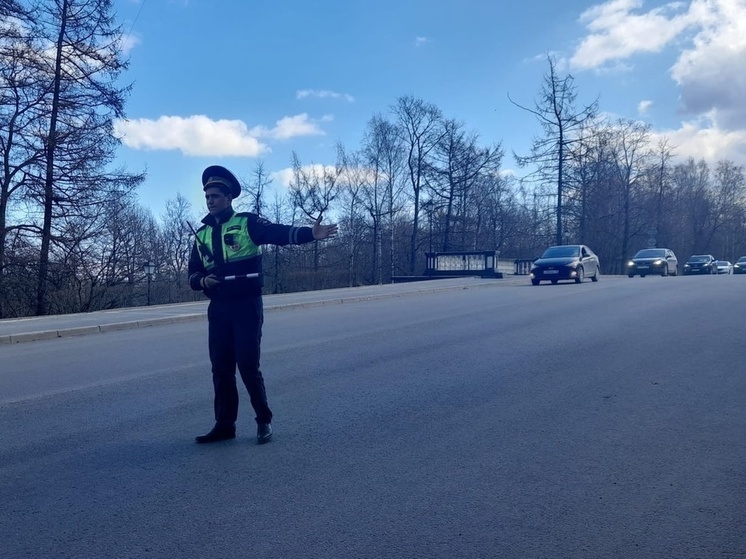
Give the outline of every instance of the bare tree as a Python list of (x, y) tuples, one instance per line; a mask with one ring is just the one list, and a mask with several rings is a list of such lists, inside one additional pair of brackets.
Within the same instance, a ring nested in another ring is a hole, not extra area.
[[(666, 198), (667, 189), (670, 188), (670, 178), (672, 167), (671, 161), (675, 154), (666, 137), (658, 142), (656, 150), (654, 154), (656, 161), (652, 169), (654, 174), (655, 194), (655, 225), (656, 241), (662, 238), (667, 241), (667, 237), (663, 234), (664, 228), (664, 202)], [(664, 242), (664, 246), (671, 244), (668, 242)]]
[(744, 166), (739, 166), (728, 160), (719, 160), (716, 165), (714, 172), (712, 193), (713, 199), (713, 210), (715, 217), (711, 233), (713, 237), (718, 233), (720, 234), (718, 245), (723, 258), (737, 258), (735, 253), (737, 236), (744, 218), (744, 204), (746, 193), (746, 177), (744, 173)]
[[(284, 252), (291, 251), (296, 247), (282, 247), (275, 245), (271, 245), (272, 257), (270, 268), (265, 267), (265, 282), (269, 280), (268, 288), (274, 293), (284, 292), (286, 289), (284, 269), (286, 259), (283, 258)], [(277, 223), (294, 222), (291, 209), (289, 209), (289, 195), (284, 196), (276, 191), (274, 197), (268, 208), (271, 220)]]
[(474, 185), (486, 175), (498, 173), (503, 154), (501, 147), (482, 148), (478, 146), (478, 136), (475, 132), (467, 133), (463, 124), (450, 119), (444, 122), (443, 131), (434, 153), (433, 164), (429, 169), (427, 176), (433, 178), (427, 182), (437, 205), (445, 209), (443, 227), (442, 251), (451, 249), (451, 238), (452, 224), (461, 224), (461, 232), (460, 249), (465, 250), (476, 247), (474, 234), (471, 241), (467, 241), (468, 233), (471, 229), (467, 219), (471, 212), (471, 192)]
[(392, 108), (392, 112), (397, 116), (406, 158), (406, 164), (411, 192), (413, 208), (412, 226), (409, 251), (409, 263), (410, 273), (414, 274), (416, 261), (421, 193), (425, 183), (425, 175), (431, 154), (440, 140), (443, 133), (441, 125), (442, 119), (442, 112), (434, 105), (410, 96), (399, 97), (397, 102)]
[[(371, 181), (369, 171), (365, 165), (364, 160), (359, 152), (349, 153), (340, 145), (338, 146), (339, 158), (342, 163), (343, 168), (340, 180), (340, 200), (345, 204), (343, 212), (344, 226), (348, 265), (348, 286), (360, 285), (358, 269), (358, 258), (363, 243), (365, 222), (363, 212), (365, 212), (364, 192), (370, 187)], [(377, 222), (375, 218), (373, 222), (374, 239), (377, 238)], [(372, 245), (374, 249), (374, 267), (377, 243), (373, 241)]]
[[(297, 208), (311, 220), (315, 220), (318, 216), (327, 212), (339, 195), (338, 181), (342, 172), (342, 166), (339, 161), (334, 167), (326, 166), (318, 167), (314, 165), (304, 168), (295, 152), (293, 152), (293, 181), (290, 187), (290, 194), (293, 204)], [(314, 271), (318, 271), (319, 263), (319, 242), (314, 242)]]
[(165, 271), (168, 279), (175, 284), (177, 301), (181, 300), (188, 287), (187, 274), (188, 262), (192, 244), (191, 232), (189, 226), (194, 221), (192, 205), (180, 192), (175, 198), (166, 202), (165, 212), (161, 217), (162, 226), (160, 230), (164, 252), (163, 259), (159, 261), (160, 268)]
[(380, 115), (375, 115), (369, 122), (364, 136), (362, 149), (366, 166), (371, 177), (363, 190), (364, 205), (372, 221), (373, 236), (373, 282), (383, 283), (384, 268), (383, 255), (383, 245), (384, 227), (388, 227), (389, 276), (395, 275), (395, 236), (394, 217), (401, 209), (402, 173), (404, 166), (404, 154), (401, 138), (401, 133), (397, 126)]
[(520, 226), (520, 211), (511, 188), (512, 177), (505, 177), (498, 173), (489, 172), (479, 174), (471, 191), (469, 207), (473, 215), (474, 244), (471, 248), (476, 251), (480, 246), (484, 249), (493, 249), (499, 252), (503, 251), (506, 243), (513, 237), (519, 235), (518, 230)]
[(538, 99), (533, 110), (510, 100), (514, 105), (536, 116), (544, 133), (543, 137), (536, 137), (533, 141), (530, 155), (524, 156), (514, 155), (519, 166), (524, 167), (535, 164), (536, 170), (531, 173), (531, 180), (543, 185), (556, 184), (556, 244), (563, 244), (564, 239), (563, 228), (563, 198), (565, 191), (566, 167), (571, 155), (571, 145), (578, 141), (577, 134), (584, 126), (595, 118), (597, 113), (597, 101), (576, 111), (575, 102), (577, 95), (573, 77), (569, 75), (562, 77), (558, 76), (556, 59), (547, 55), (549, 67)]
[(251, 173), (251, 177), (248, 181), (244, 181), (247, 187), (244, 195), (245, 197), (238, 201), (236, 208), (240, 210), (245, 207), (250, 211), (261, 216), (264, 208), (264, 200), (267, 189), (273, 182), (265, 168), (264, 162), (260, 160), (256, 161)]
[(689, 254), (703, 252), (709, 249), (705, 239), (710, 237), (708, 233), (712, 219), (712, 204), (710, 198), (711, 181), (709, 165), (703, 160), (697, 161), (689, 157), (685, 163), (678, 164), (673, 168), (672, 181), (676, 191), (677, 209), (680, 215), (682, 227), (680, 235), (682, 239), (682, 245)]
[[(630, 241), (633, 233), (643, 233), (649, 238), (653, 231), (644, 231), (644, 223), (639, 220), (640, 207), (633, 207), (637, 187), (649, 164), (651, 153), (649, 146), (649, 125), (625, 119), (619, 119), (613, 131), (612, 148), (613, 167), (615, 182), (619, 189), (621, 200), (621, 209), (623, 220), (623, 227), (621, 233), (621, 253), (619, 257), (622, 262), (630, 256)], [(642, 231), (632, 231), (633, 221)]]
[(566, 205), (565, 214), (568, 224), (574, 227), (572, 236), (582, 243), (587, 243), (597, 232), (593, 226), (596, 220), (597, 198), (604, 196), (604, 192), (610, 181), (610, 136), (607, 123), (597, 120), (586, 122), (577, 131), (577, 142), (571, 145), (564, 188)]
[(128, 64), (121, 59), (120, 41), (121, 30), (113, 25), (112, 0), (55, 0), (38, 5), (33, 31), (36, 54), (31, 69), (44, 85), (44, 108), (36, 113), (36, 128), (45, 131), (35, 149), (44, 156), (29, 183), (32, 196), (40, 206), (39, 240), (40, 246), (36, 309), (37, 314), (46, 314), (50, 247), (62, 230), (54, 226), (59, 217), (85, 216), (105, 199), (127, 196), (142, 180), (143, 174), (126, 174), (121, 168), (109, 173), (103, 170), (112, 162), (118, 142), (112, 132), (113, 119), (124, 116), (123, 105), (129, 88), (117, 86), (118, 77)]
[[(6, 252), (11, 235), (28, 233), (32, 226), (23, 209), (23, 203), (30, 184), (30, 177), (35, 169), (43, 160), (43, 153), (37, 141), (38, 115), (45, 107), (46, 82), (33, 69), (36, 57), (34, 46), (34, 36), (31, 30), (33, 23), (33, 15), (18, 3), (5, 0), (0, 5), (0, 215), (0, 292), (6, 292), (9, 260)], [(0, 318), (6, 316), (6, 305), (0, 302)], [(13, 258), (14, 264), (19, 262)]]

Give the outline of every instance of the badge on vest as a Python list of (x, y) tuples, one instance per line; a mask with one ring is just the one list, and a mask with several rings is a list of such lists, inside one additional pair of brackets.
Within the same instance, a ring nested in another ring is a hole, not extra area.
[(240, 251), (240, 244), (238, 243), (237, 236), (233, 234), (225, 234), (223, 238), (224, 244), (230, 248), (234, 252)]

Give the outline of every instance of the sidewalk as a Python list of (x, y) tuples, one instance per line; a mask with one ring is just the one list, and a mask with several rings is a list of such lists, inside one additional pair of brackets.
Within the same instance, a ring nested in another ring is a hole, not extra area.
[[(106, 332), (205, 319), (208, 301), (116, 309), (86, 313), (0, 320), (0, 345)], [(357, 287), (291, 293), (264, 296), (264, 311), (268, 312), (303, 307), (310, 307), (349, 302), (371, 300), (448, 290), (477, 288), (526, 282), (525, 276), (507, 276), (503, 279), (486, 279), (471, 277)]]

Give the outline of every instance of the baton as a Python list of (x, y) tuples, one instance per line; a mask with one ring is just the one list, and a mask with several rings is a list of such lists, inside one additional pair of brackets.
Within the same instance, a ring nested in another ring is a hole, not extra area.
[(248, 274), (241, 274), (225, 276), (219, 279), (223, 280), (228, 281), (239, 279), (244, 279), (257, 278), (259, 277), (259, 273), (250, 273)]

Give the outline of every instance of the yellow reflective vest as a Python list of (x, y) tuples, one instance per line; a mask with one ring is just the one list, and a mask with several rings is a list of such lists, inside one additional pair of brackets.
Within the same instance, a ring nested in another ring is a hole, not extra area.
[(234, 213), (229, 220), (216, 226), (220, 229), (219, 243), (217, 245), (213, 242), (216, 238), (214, 232), (215, 226), (204, 226), (197, 231), (197, 244), (203, 267), (208, 273), (212, 273), (220, 264), (230, 264), (261, 255), (261, 248), (254, 243), (249, 234), (249, 228), (248, 224), (249, 218), (248, 214)]
[[(189, 262), (189, 282), (191, 289), (199, 291), (203, 290), (201, 281), (205, 276), (214, 275), (219, 278), (232, 277), (238, 278), (224, 281), (216, 288), (205, 290), (205, 294), (212, 299), (229, 299), (242, 298), (260, 295), (263, 282), (261, 245), (270, 244), (282, 246), (291, 244), (298, 245), (314, 241), (312, 227), (299, 227), (273, 223), (253, 213), (247, 212), (236, 213), (230, 208), (217, 218), (211, 215), (206, 216), (202, 221), (204, 225), (197, 230)], [(244, 278), (245, 274), (259, 274), (259, 278)]]

